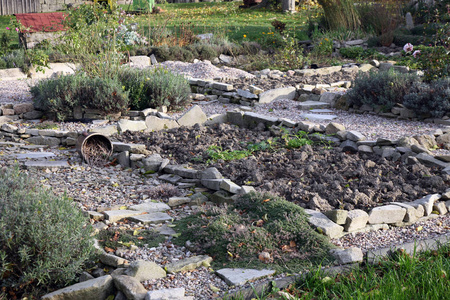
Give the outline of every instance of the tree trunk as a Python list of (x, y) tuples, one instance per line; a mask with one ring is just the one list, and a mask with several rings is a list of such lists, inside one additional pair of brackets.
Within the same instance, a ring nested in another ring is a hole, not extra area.
[(295, 12), (295, 0), (282, 0), (282, 11), (285, 12), (289, 12), (291, 13)]

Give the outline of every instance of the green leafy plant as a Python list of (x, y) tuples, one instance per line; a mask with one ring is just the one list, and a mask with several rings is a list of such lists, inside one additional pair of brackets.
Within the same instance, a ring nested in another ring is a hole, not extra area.
[(252, 155), (253, 150), (223, 150), (221, 146), (214, 145), (210, 145), (206, 151), (206, 154), (211, 158), (209, 159), (213, 161), (222, 160), (226, 161), (235, 160), (241, 159), (249, 156)]
[(283, 134), (281, 137), (284, 142), (284, 146), (289, 149), (292, 148), (299, 148), (306, 145), (310, 145), (314, 142), (307, 137), (307, 133), (303, 131), (297, 131), (296, 133), (292, 133), (287, 130), (283, 128)]
[(44, 292), (51, 288), (60, 287), (73, 282), (85, 263), (94, 254), (93, 241), (90, 234), (92, 230), (82, 212), (75, 206), (73, 201), (65, 196), (57, 196), (50, 191), (42, 187), (26, 173), (15, 168), (4, 168), (0, 170), (0, 278), (2, 278), (0, 285), (3, 289), (24, 294), (31, 293), (34, 288), (38, 287)]

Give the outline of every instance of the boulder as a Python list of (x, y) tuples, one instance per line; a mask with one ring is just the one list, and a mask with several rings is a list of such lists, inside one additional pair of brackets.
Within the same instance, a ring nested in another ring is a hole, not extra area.
[(333, 122), (332, 122), (328, 124), (325, 129), (325, 134), (329, 135), (331, 134), (335, 134), (339, 131), (344, 131), (345, 129), (344, 125)]

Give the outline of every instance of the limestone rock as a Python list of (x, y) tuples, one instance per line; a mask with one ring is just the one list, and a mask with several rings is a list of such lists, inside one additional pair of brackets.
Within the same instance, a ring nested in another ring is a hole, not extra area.
[(347, 210), (339, 209), (333, 209), (335, 210), (331, 210), (324, 213), (329, 219), (335, 223), (340, 225), (344, 225), (346, 221), (347, 215), (348, 217), (348, 212)]
[(376, 207), (371, 210), (369, 214), (369, 218), (368, 223), (371, 224), (384, 224), (382, 223), (388, 224), (397, 223), (403, 221), (406, 213), (406, 209), (401, 207), (397, 205), (386, 205), (384, 206)]
[(431, 194), (409, 203), (406, 203), (416, 208), (417, 210), (417, 206), (421, 205), (424, 209), (424, 216), (428, 216), (432, 213), (433, 209), (434, 203), (441, 198), (441, 194)]
[(168, 289), (165, 289), (155, 290), (147, 292), (147, 294), (145, 298), (145, 300), (186, 300), (191, 299), (193, 300), (193, 297), (185, 297), (185, 289), (183, 288), (172, 288)]
[(365, 211), (358, 209), (354, 210), (352, 210), (348, 212), (348, 214), (344, 228), (346, 232), (352, 232), (365, 227), (368, 221), (369, 217), (369, 216)]
[(122, 219), (137, 215), (142, 214), (142, 212), (133, 210), (112, 210), (110, 211), (104, 211), (103, 214), (105, 215), (106, 219), (110, 221), (111, 223), (116, 222)]
[(306, 209), (305, 208), (305, 212), (310, 216), (308, 220), (308, 222), (317, 228), (321, 232), (325, 235), (331, 238), (336, 238), (341, 236), (344, 229), (342, 226), (340, 226), (329, 219), (322, 213), (314, 210)]
[(339, 264), (345, 264), (358, 263), (363, 261), (363, 254), (361, 249), (356, 247), (350, 247), (352, 248), (344, 249), (332, 249), (330, 252), (336, 259)]
[(275, 100), (284, 99), (290, 100), (294, 100), (296, 95), (296, 88), (294, 87), (287, 87), (283, 88), (279, 88), (270, 90), (264, 92), (259, 95), (259, 103), (269, 103)]
[(250, 280), (254, 280), (265, 277), (275, 274), (276, 271), (272, 270), (267, 270), (245, 269), (236, 269), (226, 268), (216, 271), (216, 272), (219, 277), (223, 278), (226, 283), (231, 286), (238, 286), (243, 285)]
[(145, 122), (145, 123), (147, 127), (146, 131), (156, 131), (166, 129), (170, 129), (179, 127), (179, 125), (175, 120), (163, 119), (151, 115), (146, 117)]
[(195, 256), (184, 259), (177, 261), (175, 261), (166, 265), (166, 269), (168, 273), (177, 273), (177, 272), (193, 270), (201, 266), (209, 267), (212, 260), (212, 258), (206, 255), (203, 255), (199, 256)]
[(86, 300), (92, 300), (105, 299), (113, 293), (114, 286), (112, 277), (109, 275), (98, 277), (98, 278), (88, 280), (66, 287), (45, 295), (41, 298), (44, 300), (77, 300), (81, 299)]
[(178, 124), (181, 126), (192, 126), (196, 124), (203, 124), (207, 121), (207, 117), (205, 113), (203, 111), (198, 105), (195, 105), (190, 109), (177, 120)]
[(327, 125), (325, 130), (325, 134), (329, 135), (330, 134), (335, 134), (339, 131), (344, 131), (345, 129), (344, 125), (332, 122)]
[(100, 260), (103, 264), (114, 267), (120, 267), (124, 266), (128, 264), (128, 261), (125, 259), (121, 257), (116, 256), (112, 254), (104, 253), (102, 253), (99, 258), (100, 258)]
[(155, 263), (151, 261), (138, 260), (131, 263), (129, 267), (125, 270), (125, 274), (132, 277), (136, 278), (140, 282), (153, 279), (162, 278), (166, 276), (166, 273), (163, 268), (162, 268)]
[(125, 275), (118, 275), (113, 277), (114, 281), (114, 284), (118, 290), (119, 290), (125, 295), (128, 300), (142, 300), (145, 298), (147, 291), (144, 287), (139, 281), (139, 280), (133, 277)]
[(130, 131), (130, 132), (146, 130), (147, 128), (146, 122), (142, 121), (133, 121), (124, 119), (120, 119), (118, 123), (118, 128), (119, 132), (121, 132)]

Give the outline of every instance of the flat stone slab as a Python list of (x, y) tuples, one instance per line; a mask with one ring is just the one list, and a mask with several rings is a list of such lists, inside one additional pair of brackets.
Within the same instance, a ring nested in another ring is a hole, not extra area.
[(129, 209), (139, 211), (152, 213), (155, 212), (163, 212), (169, 210), (170, 210), (170, 206), (167, 205), (167, 204), (160, 202), (146, 202), (136, 205), (130, 206)]
[(165, 266), (167, 272), (170, 273), (177, 273), (177, 272), (193, 270), (197, 268), (202, 266), (209, 267), (212, 260), (211, 256), (205, 255), (201, 255), (199, 256), (195, 256), (184, 259), (170, 263)]
[(18, 159), (32, 159), (43, 158), (47, 158), (56, 156), (54, 153), (50, 152), (29, 152), (31, 153), (27, 153), (13, 154), (11, 155)]
[(70, 167), (69, 163), (65, 160), (63, 161), (27, 161), (24, 163), (25, 167), (30, 168), (45, 169), (50, 168), (48, 169), (59, 168), (68, 168)]
[(308, 222), (319, 229), (323, 234), (329, 236), (327, 237), (334, 238), (339, 237), (341, 236), (344, 229), (343, 227), (335, 223), (322, 213), (314, 210), (309, 209), (305, 209), (305, 212), (310, 216), (308, 220)]
[(224, 280), (228, 285), (233, 286), (238, 286), (243, 285), (247, 282), (250, 281), (273, 275), (277, 271), (273, 270), (265, 270), (247, 269), (235, 268), (237, 269), (231, 268), (227, 268), (216, 271), (216, 274)]
[(141, 214), (142, 214), (142, 211), (130, 210), (112, 210), (110, 211), (104, 211), (103, 213), (107, 219), (111, 222), (115, 222), (120, 220)]
[(283, 87), (285, 88), (280, 88), (269, 90), (260, 94), (259, 97), (259, 103), (269, 103), (275, 100), (284, 99), (288, 100), (292, 100), (295, 98), (296, 92), (296, 88), (294, 87)]
[(105, 299), (113, 293), (114, 289), (113, 278), (109, 275), (104, 276), (82, 282), (57, 290), (42, 297), (43, 300), (75, 299), (92, 300)]
[(334, 113), (334, 111), (329, 109), (311, 109), (310, 112), (315, 113)]
[[(297, 105), (300, 110), (321, 109), (329, 108), (330, 106), (330, 104), (325, 102), (313, 101), (303, 101), (305, 102), (301, 102)], [(331, 112), (333, 112), (332, 110)]]
[(140, 222), (146, 224), (158, 224), (163, 223), (167, 221), (172, 221), (173, 218), (169, 215), (166, 213), (158, 212), (156, 213), (152, 213), (140, 215), (131, 216), (129, 219), (135, 222)]
[(335, 115), (329, 115), (311, 114), (303, 114), (300, 116), (308, 120), (319, 121), (330, 121), (338, 117)]

